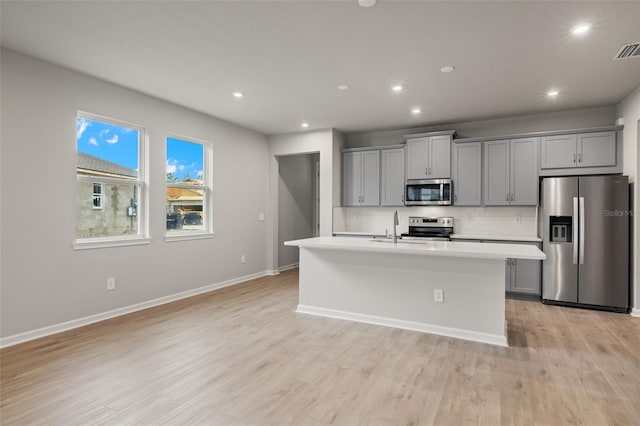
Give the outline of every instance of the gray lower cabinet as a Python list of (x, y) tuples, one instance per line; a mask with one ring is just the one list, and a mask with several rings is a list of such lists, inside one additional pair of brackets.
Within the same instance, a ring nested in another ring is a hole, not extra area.
[[(541, 261), (533, 260), (507, 259), (507, 272), (505, 286), (507, 292), (524, 294), (541, 295)], [(541, 248), (539, 243), (517, 242), (517, 244), (530, 244), (535, 246)]]
[(382, 163), (381, 174), (381, 206), (404, 206), (405, 169), (405, 150), (402, 148), (388, 149), (381, 151), (381, 159)]
[(453, 191), (454, 197), (453, 204), (457, 206), (478, 206), (482, 205), (482, 142), (477, 142), (473, 143), (453, 143), (452, 171)]
[[(534, 260), (508, 259), (505, 263), (505, 291), (512, 294), (539, 297), (541, 294), (541, 261)], [(537, 242), (521, 241), (488, 240), (464, 239), (457, 239), (453, 241), (465, 242), (484, 243), (518, 244), (533, 245), (541, 249), (541, 243)]]
[(484, 143), (484, 205), (489, 206), (512, 205), (537, 205), (538, 201), (538, 138), (523, 138), (521, 139), (488, 141)]
[(378, 206), (380, 203), (380, 150), (368, 151), (349, 152), (343, 153), (343, 206)]

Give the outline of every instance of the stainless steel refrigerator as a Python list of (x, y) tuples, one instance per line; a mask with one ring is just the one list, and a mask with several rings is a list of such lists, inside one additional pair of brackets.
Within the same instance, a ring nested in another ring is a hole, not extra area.
[(583, 305), (626, 312), (629, 307), (629, 225), (630, 219), (628, 177), (617, 175), (598, 176), (544, 178), (541, 182), (541, 205), (539, 211), (539, 230), (543, 240), (543, 250), (547, 257), (543, 264), (542, 300), (546, 303), (556, 303)]

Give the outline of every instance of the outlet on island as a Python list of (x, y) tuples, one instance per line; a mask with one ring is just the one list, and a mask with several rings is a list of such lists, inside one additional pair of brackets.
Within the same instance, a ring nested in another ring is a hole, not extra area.
[(443, 303), (444, 302), (443, 297), (443, 289), (434, 289), (434, 301), (439, 303)]
[(241, 256), (241, 263), (244, 264), (246, 263), (246, 256), (247, 255), (243, 254)]

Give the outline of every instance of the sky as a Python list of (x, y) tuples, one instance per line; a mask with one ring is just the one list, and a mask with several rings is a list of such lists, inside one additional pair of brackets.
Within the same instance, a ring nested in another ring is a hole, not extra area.
[(138, 143), (139, 133), (137, 130), (115, 125), (78, 117), (77, 120), (77, 147), (78, 151), (127, 167), (134, 170), (138, 170)]
[(204, 153), (202, 144), (194, 143), (174, 138), (167, 138), (167, 151), (166, 170), (167, 174), (171, 173), (178, 178), (178, 181), (183, 181), (186, 176), (194, 179), (198, 178), (202, 179)]
[[(84, 153), (136, 170), (138, 169), (138, 140), (139, 134), (138, 130), (78, 117), (77, 122), (77, 150)], [(171, 173), (176, 176), (178, 182), (183, 181), (186, 176), (195, 179), (203, 174), (203, 145), (174, 138), (166, 138), (166, 173)]]

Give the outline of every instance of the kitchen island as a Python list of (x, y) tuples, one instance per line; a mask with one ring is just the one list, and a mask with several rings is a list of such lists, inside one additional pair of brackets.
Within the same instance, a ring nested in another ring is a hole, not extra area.
[[(319, 237), (285, 242), (289, 246), (298, 246), (300, 250), (299, 304), (296, 312), (389, 326), (499, 345), (508, 346), (505, 319), (505, 260), (510, 259), (545, 260), (545, 255), (537, 248), (530, 245), (456, 242), (450, 241), (412, 242), (356, 239), (347, 237)], [(439, 289), (442, 293), (442, 302), (434, 301)]]

